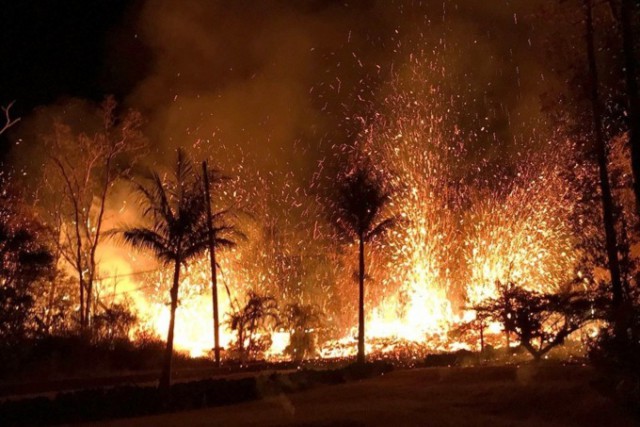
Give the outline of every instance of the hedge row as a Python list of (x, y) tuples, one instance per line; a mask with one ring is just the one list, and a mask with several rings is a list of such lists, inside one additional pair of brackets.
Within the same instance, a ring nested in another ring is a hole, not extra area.
[(275, 374), (238, 379), (211, 379), (175, 384), (167, 391), (161, 391), (154, 387), (125, 386), (108, 389), (98, 389), (61, 393), (52, 398), (40, 397), (0, 403), (0, 418), (2, 426), (38, 426), (63, 424), (142, 416), (239, 403), (281, 393), (291, 393), (324, 384), (338, 384), (348, 381), (373, 377), (392, 370), (391, 365), (382, 363), (363, 365), (352, 365), (341, 369), (329, 370), (302, 370), (290, 373)]

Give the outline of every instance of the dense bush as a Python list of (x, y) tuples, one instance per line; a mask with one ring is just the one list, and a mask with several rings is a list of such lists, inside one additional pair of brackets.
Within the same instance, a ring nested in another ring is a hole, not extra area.
[[(160, 367), (164, 350), (164, 341), (151, 337), (134, 341), (124, 338), (105, 341), (91, 341), (84, 337), (76, 335), (52, 336), (23, 341), (18, 345), (4, 345), (0, 342), (0, 381), (4, 382), (38, 380), (75, 376), (97, 376), (109, 374), (118, 371), (146, 371), (155, 370)], [(199, 362), (177, 353), (176, 358), (176, 366), (193, 366)]]

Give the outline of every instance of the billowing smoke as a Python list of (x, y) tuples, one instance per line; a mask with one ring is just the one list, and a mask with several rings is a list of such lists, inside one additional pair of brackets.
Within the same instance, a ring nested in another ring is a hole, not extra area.
[[(155, 169), (170, 166), (177, 148), (183, 147), (197, 160), (206, 159), (235, 178), (224, 192), (225, 199), (239, 202), (252, 218), (242, 224), (250, 243), (223, 258), (223, 266), (236, 295), (228, 295), (227, 307), (247, 289), (260, 288), (282, 297), (316, 303), (345, 330), (354, 324), (352, 262), (337, 247), (317, 199), (319, 177), (364, 140), (369, 156), (390, 169), (402, 191), (393, 209), (414, 223), (391, 241), (393, 268), (387, 268), (383, 258), (372, 262), (372, 274), (384, 285), (371, 293), (392, 302), (374, 310), (383, 337), (392, 318), (397, 330), (414, 330), (430, 312), (430, 332), (441, 332), (452, 319), (452, 301), (461, 307), (469, 277), (456, 277), (466, 271), (480, 287), (490, 280), (506, 280), (513, 266), (503, 259), (516, 244), (527, 249), (518, 259), (530, 271), (548, 272), (539, 266), (565, 249), (566, 218), (557, 214), (560, 202), (544, 210), (531, 202), (520, 210), (520, 193), (546, 196), (556, 181), (533, 170), (502, 193), (468, 185), (479, 181), (477, 174), (491, 164), (520, 173), (523, 154), (547, 144), (553, 129), (545, 124), (541, 95), (557, 85), (551, 66), (543, 61), (549, 25), (537, 15), (542, 1), (425, 0), (289, 1), (145, 0), (132, 24), (112, 38), (112, 56), (118, 58), (116, 76), (139, 72), (139, 58), (127, 56), (122, 46), (139, 39), (148, 49), (146, 71), (123, 100), (122, 106), (140, 111), (145, 119), (144, 132), (151, 143), (151, 155), (144, 161)], [(132, 257), (121, 262), (122, 248), (105, 247), (106, 271), (127, 275), (125, 292), (142, 291), (157, 330), (167, 292), (155, 289), (166, 281), (160, 268), (145, 282), (132, 274), (155, 267)], [(42, 108), (29, 122), (29, 133), (22, 136), (33, 155), (16, 157), (37, 160), (39, 132), (45, 132), (54, 114), (80, 129), (91, 126), (91, 107), (79, 100)], [(117, 188), (110, 206), (114, 217), (136, 220), (129, 194)], [(557, 228), (542, 229), (533, 245), (524, 244), (539, 224), (531, 219), (534, 210), (559, 218)], [(185, 343), (206, 337), (199, 351), (209, 346), (208, 318), (199, 315), (183, 328), (200, 333), (200, 338), (181, 336)], [(206, 262), (196, 263), (185, 283), (206, 283)], [(209, 296), (197, 295), (191, 314), (207, 311)], [(458, 189), (466, 186), (489, 201), (477, 201)], [(564, 271), (571, 273), (575, 260), (568, 255)], [(538, 188), (528, 186), (528, 178), (544, 181)], [(469, 217), (485, 228), (466, 226)], [(515, 215), (497, 208), (512, 205)], [(506, 183), (502, 176), (493, 183), (498, 187)], [(542, 262), (528, 262), (534, 252)], [(384, 274), (399, 283), (385, 283)], [(546, 247), (558, 249), (546, 257)]]
[(467, 133), (482, 134), (476, 139), (483, 156), (500, 156), (504, 147), (527, 140), (536, 132), (542, 133), (540, 95), (553, 76), (541, 61), (545, 35), (535, 30), (543, 26), (537, 16), (541, 2), (503, 1), (313, 1), (214, 1), (148, 0), (141, 10), (135, 36), (141, 37), (153, 52), (149, 73), (128, 97), (128, 104), (143, 111), (148, 119), (148, 133), (160, 152), (180, 146), (198, 146), (222, 164), (250, 156), (266, 169), (313, 169), (332, 147), (350, 141), (360, 123), (348, 120), (357, 116), (368, 117), (385, 108), (386, 83), (416, 58), (427, 65), (423, 71), (425, 84), (437, 87), (441, 112), (455, 117), (458, 126)]

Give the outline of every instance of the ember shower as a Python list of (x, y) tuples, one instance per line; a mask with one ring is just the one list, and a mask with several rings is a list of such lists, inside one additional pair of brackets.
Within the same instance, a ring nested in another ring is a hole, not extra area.
[[(375, 353), (393, 352), (409, 343), (420, 352), (468, 347), (474, 343), (458, 342), (449, 335), (454, 326), (474, 315), (465, 308), (495, 294), (497, 282), (513, 281), (532, 290), (552, 291), (576, 278), (579, 256), (575, 246), (579, 237), (571, 230), (577, 192), (566, 178), (566, 167), (574, 163), (567, 141), (547, 141), (564, 149), (543, 157), (523, 146), (521, 154), (508, 159), (509, 169), (481, 159), (471, 164), (467, 147), (479, 136), (462, 131), (456, 124), (455, 103), (447, 102), (436, 80), (430, 83), (434, 65), (415, 59), (399, 70), (385, 87), (384, 103), (370, 118), (352, 117), (361, 127), (352, 144), (336, 145), (333, 157), (343, 159), (367, 159), (391, 176), (387, 184), (394, 195), (388, 212), (403, 219), (383, 245), (374, 245), (370, 252), (366, 302), (368, 347)], [(306, 186), (292, 184), (304, 180), (285, 168), (262, 175), (249, 156), (233, 171), (235, 178), (220, 196), (220, 205), (233, 203), (249, 214), (237, 216), (249, 239), (221, 256), (222, 311), (226, 317), (240, 305), (249, 290), (276, 296), (280, 305), (297, 302), (319, 306), (327, 324), (320, 336), (321, 357), (345, 356), (355, 352), (357, 286), (354, 279), (356, 247), (341, 247), (322, 211), (331, 208), (320, 195), (322, 187), (333, 178), (321, 162)], [(181, 286), (181, 299), (176, 332), (176, 346), (199, 356), (212, 348), (212, 332), (208, 258), (204, 256), (188, 268)], [(168, 323), (167, 295), (168, 273), (161, 271), (149, 274), (131, 286), (144, 289), (134, 297), (147, 326), (162, 335)], [(280, 358), (289, 340), (289, 331), (277, 327), (271, 332), (272, 346), (266, 356)], [(222, 334), (222, 344), (228, 346), (235, 338), (229, 329)], [(193, 150), (197, 154), (201, 141), (196, 141)]]
[[(330, 207), (322, 194), (343, 159), (366, 157), (392, 177), (387, 184), (394, 194), (389, 210), (404, 220), (383, 244), (370, 247), (366, 293), (368, 345), (377, 352), (393, 351), (398, 343), (414, 343), (424, 350), (449, 349), (472, 344), (456, 342), (448, 332), (471, 314), (464, 308), (494, 294), (496, 281), (511, 280), (532, 289), (554, 289), (576, 277), (579, 257), (572, 225), (577, 191), (566, 178), (566, 168), (575, 163), (567, 142), (545, 127), (538, 98), (542, 90), (551, 86), (553, 76), (538, 60), (540, 37), (526, 21), (538, 3), (489, 5), (485, 2), (354, 2), (350, 4), (306, 2), (300, 7), (274, 0), (252, 8), (242, 4), (221, 6), (213, 1), (148, 0), (135, 30), (156, 55), (146, 74), (126, 100), (146, 116), (148, 137), (158, 142), (153, 168), (168, 166), (174, 148), (185, 147), (196, 161), (206, 158), (234, 178), (217, 196), (217, 205), (238, 207), (238, 221), (248, 240), (221, 254), (220, 305), (224, 320), (251, 289), (278, 297), (280, 305), (295, 302), (318, 305), (325, 325), (319, 336), (322, 357), (353, 354), (357, 320), (356, 248), (340, 246), (324, 213)], [(163, 337), (167, 329), (169, 274), (139, 254), (123, 255), (123, 248), (106, 244), (101, 252), (104, 296), (130, 297), (141, 315), (142, 325)], [(198, 356), (213, 348), (208, 258), (204, 256), (188, 267), (183, 279), (176, 328), (176, 346)], [(135, 213), (133, 199), (119, 191), (112, 206), (128, 219)], [(289, 337), (287, 330), (273, 330), (270, 357), (280, 357)], [(227, 347), (234, 335), (226, 329), (220, 344)]]

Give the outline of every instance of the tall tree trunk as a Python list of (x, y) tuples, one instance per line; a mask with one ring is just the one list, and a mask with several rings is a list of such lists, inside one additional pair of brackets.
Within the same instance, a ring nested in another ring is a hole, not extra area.
[(84, 335), (85, 329), (85, 320), (84, 322), (85, 317), (84, 300), (85, 299), (84, 294), (84, 282), (82, 278), (82, 273), (79, 273), (79, 281), (80, 303), (80, 320), (79, 318), (80, 326), (80, 331), (82, 335)]
[(214, 355), (216, 367), (220, 367), (220, 353), (219, 330), (219, 310), (218, 303), (217, 280), (216, 254), (215, 251), (215, 238), (213, 229), (212, 218), (209, 180), (206, 160), (202, 162), (204, 183), (205, 189), (204, 187), (206, 201), (208, 225), (208, 232), (211, 274), (212, 294), (213, 316), (214, 342)]
[(86, 335), (86, 326), (87, 328), (85, 313), (85, 280), (83, 272), (83, 261), (81, 249), (82, 247), (82, 242), (79, 230), (79, 214), (76, 207), (75, 217), (76, 247), (76, 266), (78, 274), (80, 298), (80, 331), (82, 335)]
[(170, 293), (171, 298), (170, 313), (170, 320), (165, 351), (161, 375), (159, 382), (159, 388), (164, 389), (168, 389), (171, 382), (171, 376), (173, 352), (174, 331), (175, 325), (175, 317), (178, 300), (178, 294), (180, 271), (181, 264), (179, 258), (175, 263), (173, 283)]
[(54, 277), (50, 282), (50, 286), (47, 304), (47, 309), (45, 317), (45, 330), (47, 334), (51, 333), (52, 320), (52, 316), (54, 308), (55, 295), (56, 293), (57, 277)]
[(86, 283), (86, 290), (85, 301), (86, 299), (85, 308), (85, 315), (84, 317), (87, 334), (90, 338), (92, 333), (91, 328), (91, 312), (93, 296), (93, 288), (94, 276), (93, 269), (96, 267), (90, 263), (90, 268), (91, 270), (87, 278)]
[(365, 362), (365, 325), (364, 302), (364, 291), (365, 269), (364, 237), (361, 233), (359, 237), (359, 296), (358, 319), (358, 345), (357, 362), (361, 364)]
[(623, 41), (623, 50), (625, 69), (626, 88), (627, 88), (629, 127), (629, 139), (631, 150), (631, 155), (634, 183), (634, 190), (636, 201), (636, 210), (640, 215), (640, 96), (638, 92), (638, 85), (636, 75), (637, 71), (635, 55), (635, 43), (632, 23), (632, 19), (636, 11), (632, 0), (621, 0), (620, 18), (621, 22)]
[(89, 264), (89, 269), (86, 287), (86, 307), (85, 320), (88, 330), (91, 331), (92, 317), (93, 294), (97, 268), (96, 255), (97, 249), (100, 242), (101, 232), (102, 229), (107, 197), (109, 188), (112, 182), (111, 173), (112, 155), (108, 154), (105, 165), (106, 175), (102, 187), (98, 212), (94, 225), (95, 229), (93, 237), (88, 226), (86, 232), (89, 248), (88, 260)]
[(607, 152), (602, 127), (602, 109), (600, 104), (598, 86), (598, 75), (595, 55), (592, 7), (592, 0), (584, 0), (584, 6), (586, 18), (586, 38), (590, 83), (590, 94), (592, 107), (593, 125), (597, 156), (602, 203), (608, 265), (611, 276), (614, 313), (614, 318), (622, 301), (622, 290), (616, 231), (615, 227), (614, 204), (608, 174), (608, 165)]

